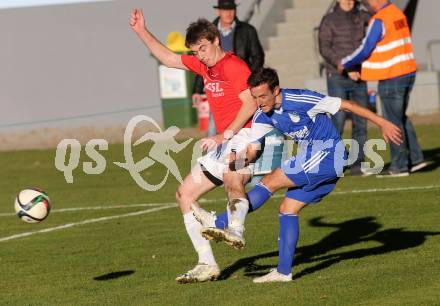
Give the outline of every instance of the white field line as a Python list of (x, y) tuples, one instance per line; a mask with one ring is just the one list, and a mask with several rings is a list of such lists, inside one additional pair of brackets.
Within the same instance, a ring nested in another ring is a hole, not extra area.
[[(55, 209), (51, 210), (51, 213), (67, 212), (89, 210), (97, 210), (120, 209), (130, 208), (145, 207), (156, 206), (171, 205), (176, 204), (171, 202), (169, 203), (146, 203), (140, 204), (118, 205), (105, 206), (83, 207), (78, 207), (59, 209)], [(331, 193), (330, 195), (340, 195), (351, 194), (366, 193), (387, 192), (404, 191), (419, 190), (440, 189), (440, 186), (432, 185), (427, 186), (400, 187), (396, 188), (384, 188), (366, 189), (343, 191), (336, 191)], [(226, 201), (226, 198), (216, 199), (203, 199), (203, 198), (198, 201), (201, 203), (208, 203), (213, 202)], [(0, 217), (16, 216), (14, 213), (0, 213)], [(284, 197), (283, 193), (274, 196), (274, 198), (279, 198)]]
[[(152, 203), (150, 204), (141, 204), (125, 205), (109, 206), (108, 208), (119, 208), (136, 207), (153, 206), (162, 205), (158, 207), (140, 211), (119, 215), (90, 219), (74, 223), (70, 223), (56, 227), (48, 228), (37, 231), (27, 232), (6, 237), (0, 238), (0, 242), (21, 238), (37, 234), (50, 232), (70, 228), (75, 226), (122, 218), (140, 215), (178, 206), (174, 203)], [(440, 189), (440, 186), (431, 185), (429, 186), (415, 186), (411, 187), (367, 189), (334, 192), (330, 194), (337, 195), (363, 193), (386, 192), (416, 190)], [(199, 202), (203, 203), (218, 202), (226, 199), (201, 199)], [(65, 209), (63, 211), (80, 210), (85, 208), (75, 208)], [(105, 207), (100, 207), (91, 208), (91, 207), (85, 209), (108, 209)], [(277, 199), (285, 195), (274, 195)]]
[[(426, 186), (418, 186), (408, 187), (386, 188), (364, 189), (355, 190), (343, 191), (339, 191), (331, 192), (328, 196), (337, 195), (355, 194), (364, 193), (368, 193), (387, 192), (404, 191), (423, 190), (436, 189), (440, 189), (440, 185), (430, 185)], [(203, 198), (200, 202), (202, 203), (219, 201), (222, 199), (210, 200), (205, 200)], [(284, 197), (284, 194), (277, 194), (272, 197), (275, 198), (280, 198)]]
[(70, 223), (55, 227), (48, 228), (36, 231), (25, 232), (23, 233), (1, 238), (0, 237), (0, 242), (12, 240), (20, 238), (26, 237), (37, 234), (46, 233), (61, 230), (68, 228), (71, 228), (75, 226), (88, 224), (117, 219), (128, 217), (136, 216), (150, 213), (170, 208), (176, 207), (176, 204), (171, 204), (169, 205), (164, 205), (160, 207), (153, 208), (125, 214), (110, 216), (98, 218), (90, 219), (79, 222)]
[[(52, 213), (67, 212), (77, 211), (92, 210), (103, 210), (114, 209), (129, 208), (148, 207), (155, 206), (159, 206), (175, 204), (176, 203), (147, 203), (143, 204), (139, 204), (119, 205), (102, 206), (86, 207), (76, 207), (60, 209), (54, 209), (50, 211), (51, 215)], [(0, 217), (12, 216), (16, 215), (13, 213), (0, 213)]]
[(385, 188), (365, 189), (357, 190), (345, 191), (333, 192), (329, 195), (333, 194), (338, 195), (348, 194), (365, 193), (367, 193), (386, 192), (405, 191), (420, 190), (439, 189), (440, 185), (429, 185), (427, 186), (415, 186), (405, 187), (389, 188)]

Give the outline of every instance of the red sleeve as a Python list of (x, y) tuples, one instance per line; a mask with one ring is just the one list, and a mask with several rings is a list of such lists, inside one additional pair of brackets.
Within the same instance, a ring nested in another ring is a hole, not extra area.
[(203, 63), (200, 62), (196, 57), (192, 55), (182, 54), (181, 56), (181, 60), (184, 65), (191, 71), (197, 74), (202, 75), (202, 67)]
[(244, 90), (248, 89), (247, 81), (251, 73), (250, 69), (244, 61), (240, 60), (235, 60), (237, 61), (232, 61), (225, 65), (224, 71), (226, 79), (231, 81), (234, 89), (237, 95), (244, 91)]

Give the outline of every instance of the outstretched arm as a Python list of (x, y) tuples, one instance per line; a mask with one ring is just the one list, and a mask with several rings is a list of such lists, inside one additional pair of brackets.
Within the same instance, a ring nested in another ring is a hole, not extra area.
[(352, 101), (346, 100), (342, 100), (341, 103), (340, 110), (347, 111), (364, 118), (372, 122), (381, 128), (383, 138), (387, 142), (392, 142), (398, 145), (402, 144), (402, 137), (400, 128), (395, 125), (389, 121)]
[(138, 9), (134, 9), (132, 12), (130, 22), (130, 26), (151, 52), (161, 63), (168, 67), (174, 68), (185, 69), (187, 70), (186, 66), (182, 63), (180, 55), (173, 52), (157, 40), (154, 35), (149, 32), (145, 25), (145, 21), (144, 16), (142, 10)]

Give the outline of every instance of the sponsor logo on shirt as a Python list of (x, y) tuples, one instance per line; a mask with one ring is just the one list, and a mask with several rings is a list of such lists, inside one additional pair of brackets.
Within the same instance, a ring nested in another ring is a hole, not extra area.
[(224, 96), (224, 92), (223, 88), (220, 87), (220, 83), (218, 82), (207, 82), (209, 83), (205, 83), (205, 90), (211, 92), (211, 93), (213, 97), (217, 97)]
[(284, 134), (294, 139), (303, 139), (307, 137), (310, 133), (310, 132), (307, 127), (308, 126), (304, 126), (304, 128), (300, 130), (293, 132)]

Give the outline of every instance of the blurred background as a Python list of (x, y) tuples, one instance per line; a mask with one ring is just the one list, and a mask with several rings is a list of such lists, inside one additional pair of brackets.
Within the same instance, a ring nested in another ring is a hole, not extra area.
[[(183, 33), (190, 22), (201, 16), (211, 20), (215, 18), (215, 12), (212, 7), (217, 1), (187, 0), (183, 1), (167, 0), (156, 1), (128, 0), (119, 1), (53, 0), (1, 0), (0, 5), (0, 106), (0, 150), (46, 147), (54, 147), (62, 138), (86, 139), (100, 137), (116, 142), (122, 139), (124, 129), (129, 119), (138, 114), (149, 115), (160, 123), (163, 122), (159, 84), (158, 64), (131, 30), (128, 23), (132, 8), (137, 7), (143, 9), (147, 24), (153, 33), (164, 43), (169, 32), (177, 31)], [(266, 63), (279, 71), (283, 86), (294, 87), (307, 87), (325, 92), (325, 81), (320, 72), (321, 59), (317, 50), (316, 31), (322, 17), (335, 1), (329, 0), (241, 0), (238, 10), (238, 17), (243, 20), (247, 18), (257, 29), (266, 53)], [(405, 1), (392, 1), (412, 16), (413, 21), (412, 34), (419, 71), (409, 112), (415, 114), (431, 114), (439, 111), (440, 21), (436, 13), (440, 12), (440, 0)]]

